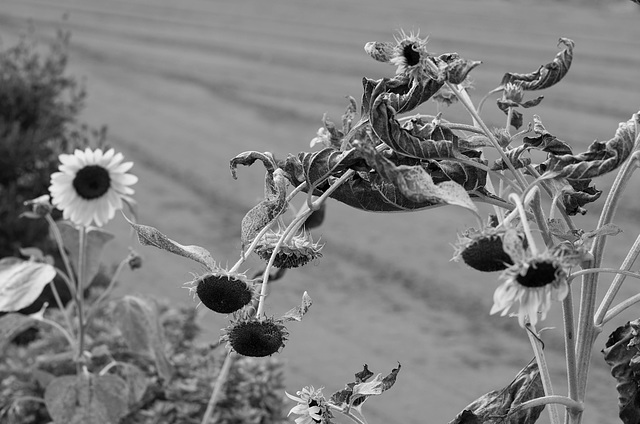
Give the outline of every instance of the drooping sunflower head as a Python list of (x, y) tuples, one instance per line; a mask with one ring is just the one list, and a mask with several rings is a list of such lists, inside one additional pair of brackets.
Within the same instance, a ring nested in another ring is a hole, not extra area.
[[(273, 266), (280, 268), (293, 268), (302, 266), (322, 256), (321, 250), (323, 246), (318, 243), (314, 243), (310, 235), (307, 231), (304, 231), (286, 240), (280, 247), (275, 256)], [(255, 251), (262, 259), (268, 262), (281, 235), (280, 232), (271, 231), (266, 233), (260, 243), (256, 246)]]
[(227, 314), (235, 312), (250, 304), (257, 297), (255, 291), (244, 274), (236, 273), (231, 273), (223, 269), (217, 269), (198, 277), (192, 281), (185, 284), (186, 287), (200, 299), (201, 303), (211, 310), (218, 313)]
[(522, 259), (517, 261), (502, 273), (501, 278), (505, 282), (494, 292), (494, 304), (491, 310), (491, 314), (499, 312), (505, 316), (514, 304), (518, 309), (517, 315), (520, 325), (524, 327), (527, 320), (535, 325), (539, 319), (544, 321), (553, 301), (562, 301), (568, 295), (568, 284), (567, 280), (572, 261), (553, 251), (548, 251), (534, 255), (528, 255)]
[(455, 261), (461, 260), (469, 266), (479, 271), (486, 272), (493, 272), (507, 269), (511, 265), (513, 265), (513, 261), (509, 254), (504, 250), (502, 233), (491, 227), (488, 227), (481, 231), (469, 230), (459, 237), (453, 259)]
[(133, 161), (122, 163), (124, 156), (120, 153), (116, 154), (114, 148), (104, 152), (100, 149), (93, 150), (87, 148), (83, 151), (78, 149), (72, 154), (62, 154), (58, 157), (61, 163), (58, 172), (51, 174), (51, 184), (49, 190), (52, 196), (51, 203), (63, 212), (63, 218), (70, 220), (77, 225), (89, 226), (93, 223), (97, 226), (102, 226), (114, 217), (116, 211), (122, 209), (123, 201), (132, 202), (131, 196), (135, 192), (130, 186), (138, 181), (138, 177), (127, 173), (133, 165)]
[(255, 357), (262, 357), (269, 356), (279, 351), (284, 346), (288, 336), (288, 332), (280, 320), (272, 318), (264, 318), (260, 319), (243, 314), (245, 315), (236, 317), (225, 330), (225, 334), (221, 337), (221, 341), (226, 341), (228, 346), (240, 355)]

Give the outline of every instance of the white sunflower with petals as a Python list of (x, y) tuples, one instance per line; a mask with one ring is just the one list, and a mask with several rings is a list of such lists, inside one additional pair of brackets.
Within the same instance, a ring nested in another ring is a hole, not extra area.
[(123, 201), (134, 202), (130, 196), (134, 194), (134, 190), (130, 186), (136, 183), (139, 179), (134, 175), (126, 173), (133, 167), (133, 162), (123, 162), (124, 156), (113, 149), (104, 152), (100, 149), (92, 150), (88, 147), (84, 151), (76, 149), (74, 154), (61, 154), (59, 158), (60, 162), (59, 171), (51, 174), (51, 184), (49, 188), (52, 204), (63, 212), (63, 218), (69, 220), (78, 225), (88, 226), (94, 224), (99, 227), (103, 226), (114, 217), (116, 211), (123, 209)]

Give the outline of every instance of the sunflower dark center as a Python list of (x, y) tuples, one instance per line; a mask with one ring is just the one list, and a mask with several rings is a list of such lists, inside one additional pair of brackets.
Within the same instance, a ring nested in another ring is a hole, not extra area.
[(405, 59), (408, 66), (414, 66), (418, 64), (420, 60), (420, 53), (414, 49), (414, 45), (415, 44), (412, 43), (405, 45), (403, 49), (403, 55)]
[(88, 165), (78, 171), (73, 181), (73, 187), (79, 196), (87, 200), (99, 198), (105, 194), (109, 189), (111, 185), (111, 179), (108, 171), (103, 167), (96, 165)]
[(546, 261), (533, 261), (530, 265), (527, 271), (524, 275), (518, 275), (516, 278), (517, 282), (526, 287), (534, 288), (539, 287), (543, 287), (554, 282), (556, 278), (556, 274), (559, 270), (557, 265), (552, 262)]

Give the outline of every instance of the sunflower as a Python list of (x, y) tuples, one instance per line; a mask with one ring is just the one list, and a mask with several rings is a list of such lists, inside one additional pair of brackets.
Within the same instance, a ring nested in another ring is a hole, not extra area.
[(523, 327), (527, 321), (534, 325), (538, 322), (538, 315), (544, 321), (553, 301), (563, 301), (569, 291), (567, 279), (570, 267), (574, 265), (572, 260), (558, 252), (548, 250), (541, 253), (532, 254), (526, 251), (520, 259), (513, 258), (515, 263), (502, 272), (501, 278), (505, 282), (494, 291), (494, 304), (490, 312), (492, 315), (500, 311), (502, 316), (506, 315), (517, 302), (519, 324)]
[(304, 388), (296, 393), (299, 396), (294, 396), (286, 392), (285, 393), (290, 399), (299, 403), (290, 410), (287, 416), (293, 413), (301, 416), (295, 419), (296, 424), (328, 423), (333, 416), (322, 394), (322, 389), (315, 390), (313, 386)]
[(400, 31), (399, 35), (395, 37), (396, 45), (390, 58), (389, 62), (397, 67), (396, 73), (397, 75), (406, 73), (412, 77), (420, 79), (425, 76), (424, 65), (424, 61), (428, 56), (428, 52), (426, 46), (428, 41), (428, 37), (420, 38), (418, 34), (411, 32), (407, 35), (404, 31)]
[(132, 202), (131, 196), (135, 191), (129, 187), (138, 181), (137, 177), (126, 172), (133, 166), (133, 162), (122, 163), (124, 156), (120, 153), (115, 153), (114, 148), (104, 152), (100, 149), (93, 150), (87, 148), (83, 151), (78, 149), (72, 154), (62, 154), (58, 157), (60, 161), (59, 172), (52, 173), (50, 190), (53, 205), (63, 211), (63, 218), (69, 220), (78, 225), (88, 226), (93, 223), (97, 226), (102, 226), (114, 217), (116, 210), (122, 209), (123, 201)]

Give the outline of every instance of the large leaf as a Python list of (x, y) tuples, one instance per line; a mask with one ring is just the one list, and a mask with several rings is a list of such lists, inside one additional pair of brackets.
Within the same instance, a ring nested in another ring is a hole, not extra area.
[[(101, 256), (105, 245), (114, 238), (113, 234), (107, 231), (97, 227), (88, 227), (86, 234), (86, 249), (84, 255), (86, 280), (84, 284), (90, 283), (99, 271), (101, 260)], [(65, 248), (67, 249), (76, 273), (78, 269), (79, 251), (79, 231), (74, 225), (67, 221), (59, 221), (57, 224), (61, 234)]]
[(194, 245), (185, 246), (169, 238), (154, 227), (138, 224), (131, 221), (125, 216), (127, 221), (137, 233), (138, 239), (141, 245), (148, 246), (153, 246), (171, 253), (191, 259), (205, 265), (208, 269), (212, 270), (216, 268), (216, 264), (208, 250), (202, 247)]
[(640, 319), (629, 322), (618, 328), (610, 335), (603, 351), (605, 361), (611, 368), (611, 373), (617, 382), (619, 416), (624, 424), (637, 424), (640, 420), (640, 340), (638, 336), (640, 332)]
[(153, 301), (133, 296), (126, 296), (119, 300), (115, 307), (114, 314), (115, 322), (122, 333), (127, 345), (133, 350), (141, 354), (145, 354), (154, 359), (158, 373), (164, 380), (169, 381), (173, 375), (173, 368), (166, 356), (165, 351), (165, 341), (163, 328), (160, 322), (156, 306)]
[(569, 154), (563, 155), (552, 155), (545, 163), (547, 172), (554, 177), (561, 177), (578, 180), (593, 178), (615, 170), (628, 158), (634, 147), (635, 140), (637, 136), (636, 129), (640, 122), (639, 114), (634, 114), (632, 118), (626, 122), (620, 123), (613, 138), (606, 142), (594, 141), (589, 147), (588, 151), (574, 155)]
[(52, 281), (56, 274), (56, 270), (52, 265), (31, 261), (24, 261), (16, 258), (15, 260), (3, 260), (0, 264), (0, 311), (7, 312), (11, 312), (20, 310), (32, 304), (42, 292), (46, 285)]
[(453, 181), (446, 181), (436, 184), (430, 174), (420, 165), (410, 166), (404, 165), (396, 166), (393, 162), (379, 154), (369, 143), (358, 143), (357, 148), (364, 156), (369, 164), (383, 178), (391, 182), (400, 192), (403, 196), (412, 201), (418, 203), (428, 202), (461, 206), (478, 214), (476, 206), (463, 186)]
[(361, 108), (361, 114), (363, 117), (368, 116), (371, 109), (374, 103), (378, 98), (382, 98), (398, 113), (407, 113), (419, 106), (433, 96), (444, 85), (444, 81), (438, 81), (431, 79), (421, 82), (411, 78), (407, 75), (398, 75), (391, 79), (385, 78), (378, 80), (363, 78), (363, 85), (364, 90)]
[(521, 370), (514, 380), (503, 389), (490, 392), (480, 397), (465, 408), (450, 424), (532, 424), (536, 422), (545, 406), (540, 406), (519, 411), (517, 407), (524, 402), (544, 396), (544, 390), (537, 364), (533, 362)]
[(550, 87), (560, 81), (568, 72), (572, 62), (573, 56), (573, 49), (575, 44), (573, 40), (566, 38), (559, 38), (558, 45), (564, 44), (565, 48), (557, 54), (553, 61), (542, 66), (538, 70), (534, 72), (524, 74), (512, 73), (506, 73), (503, 78), (501, 83), (503, 86), (510, 82), (520, 82), (523, 90), (538, 90)]
[(47, 409), (55, 424), (118, 424), (127, 411), (128, 386), (126, 382), (117, 376), (111, 375), (98, 376), (91, 374), (82, 374), (78, 376), (61, 376), (52, 380), (46, 388), (44, 398)]

